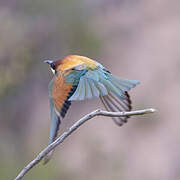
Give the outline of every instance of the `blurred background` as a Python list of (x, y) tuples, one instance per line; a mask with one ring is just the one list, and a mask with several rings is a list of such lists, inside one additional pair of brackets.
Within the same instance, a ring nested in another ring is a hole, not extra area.
[[(61, 145), (57, 148), (51, 161), (45, 167), (41, 163), (25, 176), (25, 180), (39, 179), (48, 180), (67, 180), (71, 179), (78, 180), (89, 180), (93, 179), (104, 180), (115, 180), (119, 179), (128, 180), (180, 180), (180, 141), (179, 98), (180, 86), (179, 82), (180, 70), (180, 2), (176, 0), (153, 0), (149, 1), (137, 0), (83, 0), (50, 0), (14, 0), (0, 0), (0, 7), (0, 180), (13, 179), (21, 169), (41, 151), (48, 143), (50, 121), (49, 116), (48, 84), (52, 76), (48, 66), (42, 63), (44, 59), (55, 59), (71, 54), (80, 54), (97, 60), (113, 73), (124, 78), (141, 80), (141, 84), (130, 92), (134, 110), (152, 107), (158, 109), (157, 113), (143, 116), (130, 118), (128, 123), (122, 127), (116, 126), (110, 118), (98, 117), (85, 124)], [(73, 103), (67, 115), (62, 124), (61, 133), (81, 117), (91, 111), (102, 107), (101, 103), (97, 100), (86, 101)]]

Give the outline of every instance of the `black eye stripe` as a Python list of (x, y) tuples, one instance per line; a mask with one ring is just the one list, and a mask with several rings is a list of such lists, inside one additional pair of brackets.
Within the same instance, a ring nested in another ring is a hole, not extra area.
[(50, 63), (52, 64), (50, 65), (53, 70), (57, 69), (56, 68), (54, 63)]

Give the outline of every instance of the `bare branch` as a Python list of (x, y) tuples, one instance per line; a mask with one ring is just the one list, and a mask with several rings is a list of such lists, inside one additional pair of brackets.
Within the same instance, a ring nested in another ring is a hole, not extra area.
[(16, 180), (21, 180), (26, 173), (43, 159), (50, 151), (54, 149), (60, 144), (70, 135), (78, 128), (87, 121), (91, 119), (96, 116), (100, 116), (117, 117), (132, 116), (153, 113), (157, 110), (151, 108), (149, 109), (139, 110), (135, 111), (125, 112), (109, 112), (101, 110), (96, 110), (86, 115), (75, 123), (65, 132), (52, 143), (49, 145), (37, 155), (37, 157), (33, 160), (26, 166), (25, 166), (15, 179)]

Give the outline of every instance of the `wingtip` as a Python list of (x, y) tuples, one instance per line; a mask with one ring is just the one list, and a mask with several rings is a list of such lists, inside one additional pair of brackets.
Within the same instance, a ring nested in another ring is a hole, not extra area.
[(136, 80), (136, 83), (138, 84), (142, 83), (138, 80)]
[(134, 87), (139, 84), (142, 83), (138, 80), (132, 80), (134, 84)]

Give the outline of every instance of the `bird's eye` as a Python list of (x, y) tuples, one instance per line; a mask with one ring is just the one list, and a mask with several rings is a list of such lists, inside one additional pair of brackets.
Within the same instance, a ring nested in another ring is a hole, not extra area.
[(54, 71), (56, 68), (54, 63), (51, 63), (51, 67)]

